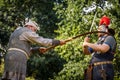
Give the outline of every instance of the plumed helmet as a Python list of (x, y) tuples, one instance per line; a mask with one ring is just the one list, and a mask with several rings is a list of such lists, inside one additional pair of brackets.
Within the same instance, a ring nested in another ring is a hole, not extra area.
[(25, 26), (29, 26), (27, 25), (35, 27), (37, 30), (40, 30), (40, 28), (36, 22), (34, 21), (28, 20), (30, 21), (26, 23)]
[(99, 25), (104, 25), (102, 24), (106, 25), (107, 28), (110, 23), (110, 18), (106, 16), (103, 16), (100, 20)]

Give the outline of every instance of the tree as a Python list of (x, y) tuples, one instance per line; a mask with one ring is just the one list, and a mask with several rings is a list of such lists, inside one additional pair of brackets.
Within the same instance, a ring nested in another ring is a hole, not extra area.
[[(20, 26), (24, 26), (25, 20), (26, 18), (33, 19), (37, 22), (38, 22), (39, 26), (41, 27), (41, 31), (38, 31), (38, 33), (46, 37), (48, 37), (48, 36), (53, 38), (54, 36), (54, 30), (58, 28), (57, 27), (55, 23), (57, 22), (56, 15), (55, 17), (55, 13), (52, 9), (52, 8), (54, 5), (54, 0), (48, 1), (50, 0), (36, 0), (32, 1), (28, 0), (23, 1), (25, 0), (18, 1), (20, 0), (1, 0), (0, 7), (0, 29), (1, 33), (0, 35), (2, 36), (4, 37), (1, 38), (0, 36), (1, 43), (3, 46), (7, 45), (10, 34), (13, 32), (16, 27)], [(6, 35), (7, 36), (4, 36), (2, 35)], [(49, 34), (46, 34), (47, 33)]]
[[(3, 50), (6, 49), (8, 41), (10, 35), (14, 30), (17, 26), (21, 26), (24, 25), (25, 19), (26, 18), (33, 19), (37, 22), (38, 22), (41, 29), (42, 30), (37, 32), (42, 36), (60, 39), (67, 39), (70, 37), (72, 37), (89, 31), (94, 17), (97, 10), (97, 16), (96, 16), (92, 30), (96, 30), (96, 26), (98, 26), (101, 16), (106, 15), (110, 17), (111, 19), (111, 23), (110, 27), (115, 29), (116, 34), (115, 35), (116, 39), (118, 43), (118, 46), (120, 46), (120, 31), (119, 33), (120, 27), (119, 29), (120, 23), (120, 15), (119, 4), (120, 4), (119, 0), (94, 0), (42, 0), (20, 0), (22, 1), (16, 0), (0, 0), (0, 43), (2, 46), (1, 51), (5, 51)], [(82, 45), (84, 36), (69, 42), (65, 45), (59, 47), (59, 46), (55, 48), (55, 51), (51, 51), (47, 53), (45, 54), (47, 55), (39, 55), (37, 58), (36, 55), (32, 56), (28, 63), (28, 76), (32, 76), (37, 79), (44, 79), (49, 80), (47, 79), (60, 80), (78, 80), (83, 79), (83, 76), (84, 70), (87, 66), (91, 56), (86, 56), (82, 54)], [(114, 62), (115, 66), (115, 70), (116, 76), (120, 74), (119, 68), (120, 66), (120, 54), (118, 54), (120, 51), (117, 46), (117, 50), (115, 56)], [(92, 39), (92, 42), (96, 41), (96, 35), (94, 34), (90, 36), (94, 39)], [(109, 4), (113, 6), (110, 7), (104, 7), (107, 3), (106, 1), (108, 1), (108, 5)]]
[[(55, 23), (57, 22), (57, 19), (55, 15), (55, 11), (52, 10), (52, 9), (54, 5), (55, 0), (19, 0), (1, 0), (0, 3), (0, 45), (1, 45), (0, 49), (4, 50), (5, 50), (5, 54), (6, 52), (7, 46), (10, 34), (19, 26), (24, 26), (25, 20), (26, 18), (35, 20), (39, 25), (41, 29), (42, 30), (37, 33), (44, 37), (47, 37), (54, 38), (56, 34), (55, 35), (54, 30), (58, 28)], [(28, 76), (30, 76), (30, 73), (36, 74), (32, 70), (34, 65), (34, 70), (40, 72), (38, 71), (42, 69), (46, 72), (44, 72), (45, 76), (48, 72), (48, 70), (51, 70), (50, 75), (49, 75), (42, 77), (48, 79), (49, 77), (53, 77), (53, 74), (60, 70), (56, 68), (61, 68), (62, 64), (62, 59), (57, 56), (53, 55), (54, 54), (50, 55), (50, 54), (48, 55), (52, 57), (51, 58), (46, 56), (41, 56), (40, 59), (37, 57), (31, 57), (31, 58), (30, 62), (28, 60), (28, 63), (33, 63), (27, 65), (32, 67), (28, 67), (30, 71), (28, 71)], [(36, 64), (41, 64), (42, 57), (43, 58), (44, 58), (46, 57), (51, 60), (46, 60), (42, 62), (45, 67), (41, 66), (39, 67), (34, 64), (38, 63)], [(38, 76), (42, 76), (43, 75), (42, 72), (40, 73), (35, 75), (35, 78), (38, 78)], [(53, 63), (56, 69), (49, 69), (52, 67), (47, 65), (52, 65)], [(56, 59), (59, 58), (59, 60)], [(1, 50), (0, 51), (1, 53)], [(54, 63), (55, 62), (57, 63)]]
[[(99, 25), (99, 18), (100, 20), (101, 16), (106, 15), (110, 17), (111, 19), (111, 23), (110, 28), (111, 26), (114, 30), (115, 28), (116, 34), (115, 36), (118, 42), (119, 39), (118, 34), (119, 33), (118, 30), (120, 29), (118, 26), (120, 25), (116, 22), (119, 22), (119, 18), (117, 17), (120, 17), (118, 13), (119, 13), (120, 9), (119, 11), (118, 4), (116, 7), (115, 5), (119, 3), (115, 1), (107, 1), (107, 2), (104, 0), (95, 0), (91, 1), (85, 0), (62, 0), (61, 3), (56, 3), (56, 7), (54, 8), (56, 11), (57, 16), (58, 14), (58, 19), (60, 19), (60, 21), (58, 24), (59, 28), (56, 32), (60, 35), (56, 37), (59, 39), (66, 39), (73, 36), (84, 33), (89, 31), (91, 25), (95, 14), (97, 10), (97, 15), (95, 20), (94, 22), (94, 26), (92, 30), (96, 30), (96, 27), (94, 27)], [(60, 54), (62, 58), (64, 58), (67, 62), (64, 66), (63, 70), (61, 70), (55, 78), (57, 80), (61, 79), (62, 80), (72, 80), (70, 79), (74, 80), (78, 80), (83, 79), (83, 72), (86, 67), (88, 63), (86, 62), (89, 62), (90, 56), (86, 56), (82, 54), (82, 47), (83, 37), (79, 37), (81, 38), (72, 41), (66, 44), (65, 46), (56, 48), (56, 51)], [(83, 12), (83, 9), (86, 7), (90, 9), (88, 12), (89, 13)], [(94, 42), (96, 39), (95, 35), (92, 35), (92, 41)], [(116, 64), (115, 69), (117, 71), (117, 64), (115, 61), (114, 64)], [(109, 4), (111, 5), (109, 6), (105, 6)], [(116, 53), (119, 53), (118, 49)], [(116, 72), (117, 75), (119, 72)], [(95, 6), (94, 4), (93, 2), (95, 2)], [(115, 54), (118, 55), (120, 54)], [(95, 7), (96, 5), (96, 9)], [(119, 58), (118, 56), (117, 58)], [(79, 70), (78, 68), (79, 66)]]

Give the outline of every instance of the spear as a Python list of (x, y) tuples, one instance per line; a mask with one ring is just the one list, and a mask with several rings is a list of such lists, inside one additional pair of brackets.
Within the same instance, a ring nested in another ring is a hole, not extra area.
[[(65, 41), (66, 43), (71, 41), (82, 36), (84, 36), (89, 34), (98, 33), (103, 33), (111, 35), (110, 34), (110, 33), (102, 31), (91, 31), (93, 32), (88, 32), (81, 34), (78, 35), (67, 39)], [(49, 47), (45, 50), (47, 51), (56, 47), (60, 45), (55, 45), (50, 47)]]

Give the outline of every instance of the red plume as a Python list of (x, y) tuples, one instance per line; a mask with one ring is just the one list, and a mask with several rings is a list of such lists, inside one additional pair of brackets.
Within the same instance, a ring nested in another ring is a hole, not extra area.
[(110, 18), (106, 16), (103, 16), (100, 20), (99, 25), (104, 25), (102, 24), (106, 25), (107, 28), (110, 23)]

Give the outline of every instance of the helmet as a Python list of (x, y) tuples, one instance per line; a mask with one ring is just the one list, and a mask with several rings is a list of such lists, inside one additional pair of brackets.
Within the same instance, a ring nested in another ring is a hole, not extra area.
[(110, 18), (106, 16), (103, 16), (100, 20), (99, 25), (104, 25), (102, 24), (106, 25), (107, 28), (110, 23)]
[[(107, 31), (108, 27), (107, 29), (106, 25), (100, 25), (98, 29), (99, 31), (107, 32)], [(101, 30), (99, 30), (99, 29), (100, 29)]]
[(37, 23), (34, 21), (28, 20), (30, 21), (26, 23), (25, 26), (29, 26), (28, 25), (35, 27), (37, 30), (41, 30), (40, 29)]

